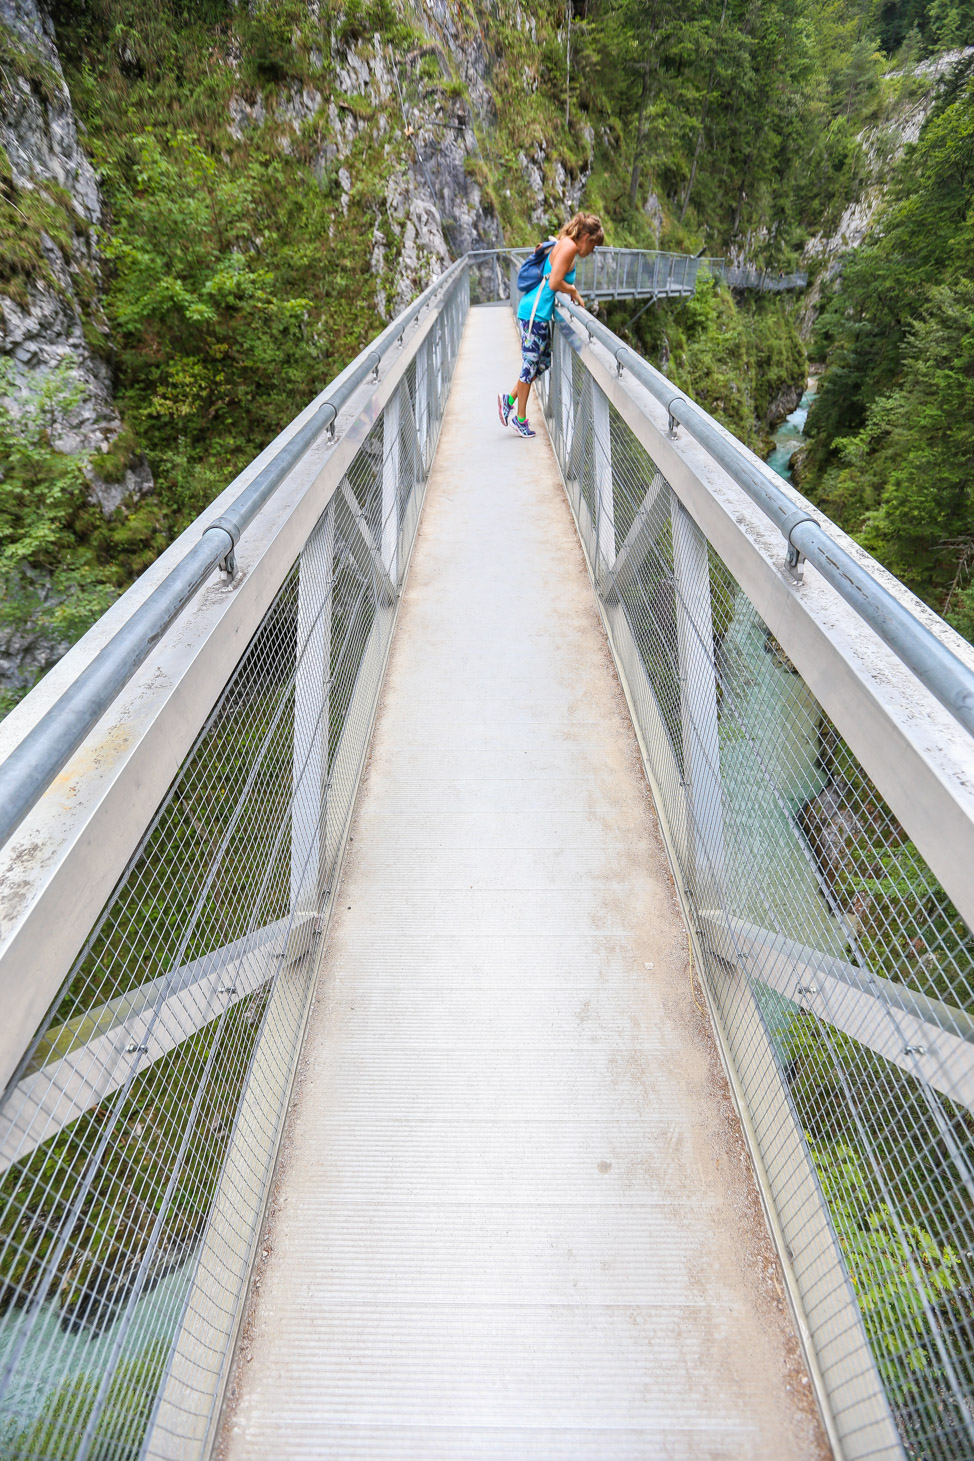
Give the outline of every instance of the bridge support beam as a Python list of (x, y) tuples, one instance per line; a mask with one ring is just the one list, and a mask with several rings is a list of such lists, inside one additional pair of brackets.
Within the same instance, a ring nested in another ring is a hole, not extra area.
[(658, 524), (654, 515), (660, 494), (667, 485), (658, 469), (645, 493), (628, 532), (604, 580), (602, 594), (606, 603), (617, 603), (620, 596), (620, 586), (630, 574), (635, 572), (650, 550)]
[(442, 370), (443, 348), (443, 325), (441, 317), (435, 325), (430, 337), (431, 370), (432, 382), (435, 393), (435, 409), (439, 409), (443, 394), (443, 374)]

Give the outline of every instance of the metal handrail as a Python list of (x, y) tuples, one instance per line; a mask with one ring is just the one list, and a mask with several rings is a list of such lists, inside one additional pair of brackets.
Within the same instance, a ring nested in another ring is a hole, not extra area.
[(466, 256), (449, 267), (337, 376), (328, 397), (222, 514), (204, 530), (199, 541), (138, 608), (0, 765), (0, 846), (13, 833), (151, 651), (217, 567), (224, 566), (232, 576), (235, 549), (241, 535), (318, 437), (335, 422), (339, 411), (371, 373), (377, 371), (386, 350), (411, 325), (437, 292), (455, 280), (470, 263)]
[(823, 529), (814, 518), (764, 475), (736, 441), (729, 439), (711, 416), (677, 390), (671, 382), (586, 311), (568, 302), (558, 304), (611, 353), (621, 371), (623, 367), (667, 409), (671, 423), (679, 423), (718, 462), (776, 526), (787, 540), (789, 565), (795, 569), (802, 558), (807, 559), (970, 734), (974, 735), (974, 670), (964, 663)]

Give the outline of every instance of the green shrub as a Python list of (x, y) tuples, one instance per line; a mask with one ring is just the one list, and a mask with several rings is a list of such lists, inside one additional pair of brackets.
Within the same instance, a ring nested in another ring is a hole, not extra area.
[[(151, 562), (165, 542), (160, 533), (158, 506), (150, 500), (130, 506), (108, 521), (91, 497), (87, 474), (91, 457), (60, 452), (49, 441), (54, 422), (68, 415), (82, 394), (71, 357), (66, 357), (33, 395), (13, 397), (14, 375), (10, 362), (0, 360), (0, 570), (0, 626), (40, 634), (53, 643), (71, 643), (101, 615), (129, 580)], [(129, 431), (120, 438), (119, 458), (134, 450), (134, 439)], [(17, 697), (8, 692), (2, 707), (4, 714)]]
[(948, 1297), (964, 1277), (958, 1254), (951, 1246), (938, 1243), (920, 1223), (895, 1221), (887, 1204), (870, 1198), (874, 1184), (855, 1149), (845, 1143), (812, 1145), (812, 1153), (852, 1281), (868, 1336), (891, 1402), (900, 1407), (911, 1399), (918, 1380), (940, 1367), (929, 1315)]
[[(165, 1363), (166, 1348), (158, 1343), (137, 1358), (121, 1363), (109, 1387), (95, 1427), (91, 1448), (87, 1453), (90, 1461), (138, 1461)], [(46, 1401), (44, 1413), (34, 1424), (19, 1430), (14, 1426), (0, 1430), (0, 1442), (7, 1456), (43, 1456), (49, 1461), (75, 1461), (86, 1428), (92, 1416), (99, 1389), (99, 1376), (82, 1374), (62, 1383)]]

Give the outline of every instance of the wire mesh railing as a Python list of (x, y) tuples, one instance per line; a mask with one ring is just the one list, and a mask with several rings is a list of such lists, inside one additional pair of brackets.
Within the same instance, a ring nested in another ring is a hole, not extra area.
[(808, 271), (788, 271), (767, 269), (754, 266), (734, 266), (715, 260), (713, 272), (719, 276), (732, 288), (759, 290), (763, 292), (781, 292), (804, 289), (808, 283)]
[[(761, 1179), (838, 1453), (850, 1457), (907, 1455), (945, 1461), (974, 1455), (974, 938), (970, 924), (974, 885), (967, 880), (966, 920), (877, 786), (887, 748), (881, 732), (866, 755), (849, 746), (856, 697), (830, 688), (828, 709), (808, 684), (831, 684), (830, 665), (814, 662), (792, 612), (798, 589), (783, 590), (781, 568), (761, 576), (734, 541), (748, 531), (745, 511), (735, 499), (718, 550), (688, 508), (694, 482), (723, 490), (715, 463), (674, 444), (675, 422), (619, 380), (623, 366), (561, 321), (544, 398), (547, 420), (650, 774), (697, 956)], [(776, 607), (774, 629), (754, 600)], [(836, 650), (834, 684), (843, 679)]]
[[(400, 340), (333, 458), (316, 478), (318, 507), (248, 641), (233, 650), (233, 615), (222, 624), (232, 668), (214, 688), (202, 728), (132, 851), (127, 867), (90, 931), (78, 929), (79, 951), (5, 1093), (0, 1116), (0, 1454), (46, 1461), (202, 1456), (212, 1430), (247, 1285), (311, 992), (315, 949), (326, 920), (423, 494), (469, 302), (469, 273), (461, 267), (409, 341)], [(272, 512), (249, 530), (258, 536), (279, 531)], [(244, 564), (243, 583), (260, 571), (254, 558)], [(73, 875), (85, 877), (81, 848)]]
[(611, 248), (597, 250), (587, 258), (578, 260), (576, 266), (576, 285), (583, 296), (594, 298), (659, 297), (693, 295), (701, 260), (693, 256), (631, 249)]

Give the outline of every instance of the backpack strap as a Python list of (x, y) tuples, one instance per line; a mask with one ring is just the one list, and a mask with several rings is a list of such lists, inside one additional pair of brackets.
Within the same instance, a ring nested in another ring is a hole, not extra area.
[(537, 287), (534, 302), (529, 320), (529, 334), (532, 329), (541, 293), (546, 286), (547, 281), (543, 276), (541, 281)]
[[(542, 271), (542, 277), (536, 291), (535, 299), (529, 321), (529, 333), (533, 325), (542, 290), (547, 286), (547, 278)], [(545, 250), (545, 259), (549, 258), (557, 239), (553, 239)]]

